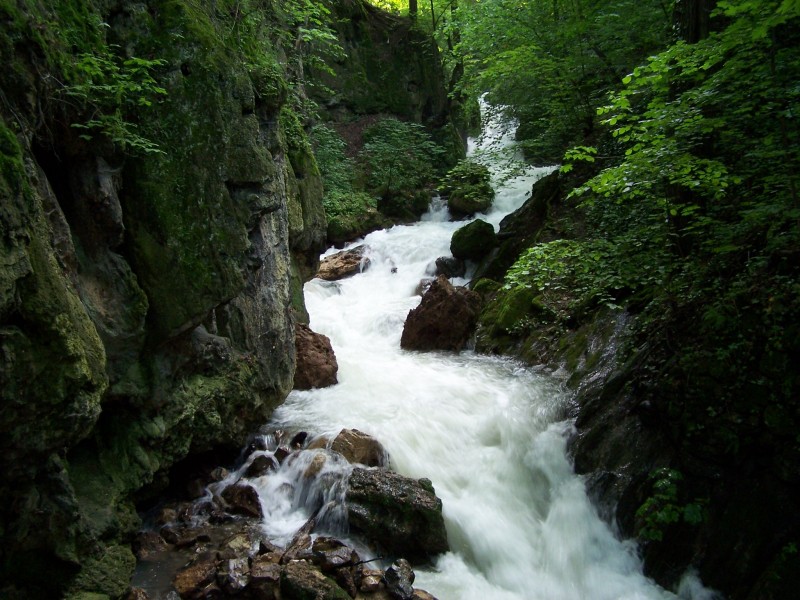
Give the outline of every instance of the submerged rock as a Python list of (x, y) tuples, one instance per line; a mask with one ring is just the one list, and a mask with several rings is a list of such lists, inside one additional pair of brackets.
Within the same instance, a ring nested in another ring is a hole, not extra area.
[(443, 276), (439, 276), (422, 298), (420, 305), (410, 311), (406, 320), (401, 337), (401, 348), (413, 350), (461, 350), (466, 344), (474, 329), (480, 307), (480, 295), (462, 287), (455, 287)]
[(435, 496), (433, 487), (428, 479), (414, 480), (386, 470), (355, 468), (351, 474), (345, 499), (351, 533), (361, 536), (380, 550), (392, 556), (401, 556), (416, 564), (429, 562), (433, 557), (449, 550), (442, 514), (441, 500)]
[(319, 269), (316, 276), (327, 281), (334, 281), (352, 276), (365, 270), (369, 266), (370, 260), (364, 256), (369, 247), (362, 245), (346, 250), (327, 257), (321, 261)]
[(297, 323), (295, 329), (295, 343), (297, 358), (297, 366), (294, 378), (294, 389), (306, 390), (316, 388), (324, 388), (338, 383), (337, 377), (338, 365), (329, 338), (313, 331), (307, 326), (301, 323)]
[(173, 585), (181, 598), (197, 599), (206, 597), (211, 587), (216, 588), (217, 561), (214, 553), (205, 553), (197, 558), (187, 566), (180, 570), (175, 577), (173, 581)]

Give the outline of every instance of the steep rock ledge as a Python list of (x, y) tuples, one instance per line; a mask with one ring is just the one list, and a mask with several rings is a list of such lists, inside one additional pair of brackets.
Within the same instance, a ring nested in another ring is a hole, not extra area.
[(295, 364), (293, 307), (302, 319), (302, 281), (315, 272), (325, 232), (319, 174), (306, 142), (288, 139), (280, 118), (286, 85), (279, 68), (270, 74), (249, 72), (228, 39), (217, 34), (226, 27), (188, 2), (150, 2), (95, 12), (91, 4), (81, 5), (88, 18), (108, 23), (108, 36), (129, 55), (160, 57), (159, 80), (168, 93), (158, 102), (139, 109), (140, 128), (163, 152), (127, 157), (99, 138), (87, 143), (70, 124), (70, 110), (52, 104), (58, 64), (46, 53), (70, 50), (39, 45), (33, 34), (62, 16), (42, 8), (4, 9), (2, 58), (9, 67), (1, 77), (5, 95), (0, 132), (2, 242), (0, 246), (0, 340), (2, 351), (2, 489), (0, 569), (3, 597), (47, 598), (92, 593), (115, 599), (126, 591), (134, 562), (128, 542), (139, 521), (133, 504), (162, 490), (170, 467), (190, 453), (239, 446), (291, 389)]

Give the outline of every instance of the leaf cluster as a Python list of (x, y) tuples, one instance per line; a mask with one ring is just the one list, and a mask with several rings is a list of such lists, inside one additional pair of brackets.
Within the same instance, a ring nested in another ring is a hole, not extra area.
[(363, 174), (367, 190), (380, 196), (384, 196), (406, 192), (412, 192), (430, 185), (435, 180), (445, 154), (444, 149), (434, 141), (425, 128), (421, 125), (392, 118), (385, 118), (364, 130), (364, 144), (358, 158)]
[(651, 494), (636, 511), (638, 534), (639, 539), (651, 541), (662, 541), (667, 527), (682, 522), (691, 525), (697, 525), (706, 519), (706, 508), (707, 500), (696, 499), (691, 502), (681, 502), (679, 494), (679, 489), (684, 477), (678, 470), (666, 468), (661, 468), (652, 472), (649, 477), (651, 484)]

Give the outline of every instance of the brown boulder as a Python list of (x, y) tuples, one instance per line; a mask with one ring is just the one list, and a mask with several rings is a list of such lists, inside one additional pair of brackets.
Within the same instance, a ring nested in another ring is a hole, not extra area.
[(364, 244), (326, 257), (321, 262), (316, 276), (327, 281), (334, 281), (349, 277), (361, 272), (369, 266), (370, 260), (364, 256), (368, 248)]
[(407, 316), (401, 338), (401, 348), (413, 350), (450, 350), (457, 351), (463, 349), (474, 330), (480, 308), (480, 295), (463, 287), (454, 287), (446, 277), (440, 275), (423, 297), (419, 306), (411, 310)]
[(217, 570), (217, 562), (214, 553), (207, 553), (198, 557), (190, 564), (179, 571), (174, 578), (173, 583), (175, 589), (181, 598), (203, 598), (208, 588), (212, 586), (216, 587), (215, 581)]
[(228, 505), (227, 510), (232, 513), (257, 518), (263, 518), (263, 513), (257, 491), (251, 486), (243, 484), (236, 484), (225, 488), (221, 495), (223, 499)]
[(330, 446), (331, 450), (344, 456), (348, 462), (361, 464), (372, 467), (384, 467), (388, 465), (388, 454), (378, 440), (356, 429), (342, 429)]
[(350, 600), (349, 594), (312, 565), (304, 561), (292, 561), (284, 569), (281, 574), (280, 586), (281, 596), (285, 598), (314, 598), (318, 600)]
[(329, 339), (325, 336), (312, 331), (309, 327), (301, 323), (297, 323), (295, 327), (295, 340), (297, 360), (294, 381), (294, 389), (304, 390), (331, 386), (337, 383), (338, 364)]

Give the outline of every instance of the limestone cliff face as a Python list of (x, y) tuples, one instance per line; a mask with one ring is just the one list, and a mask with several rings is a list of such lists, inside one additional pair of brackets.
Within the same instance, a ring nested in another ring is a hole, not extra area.
[[(127, 542), (138, 521), (133, 500), (163, 486), (169, 467), (190, 453), (241, 443), (291, 390), (294, 371), (294, 312), (303, 313), (301, 283), (313, 273), (325, 234), (321, 179), (301, 129), (288, 131), (281, 116), (287, 87), (280, 71), (248, 69), (221, 24), (189, 2), (154, 2), (131, 4), (58, 2), (50, 9), (2, 7), (3, 106), (0, 110), (0, 409), (3, 506), (0, 510), (0, 596), (49, 598), (91, 592), (117, 599), (126, 591), (134, 560)], [(100, 137), (86, 142), (70, 124), (76, 114), (58, 103), (58, 50), (41, 43), (71, 4), (102, 22), (124, 55), (159, 57), (158, 77), (167, 94), (135, 115), (143, 131), (161, 151), (132, 157)]]

